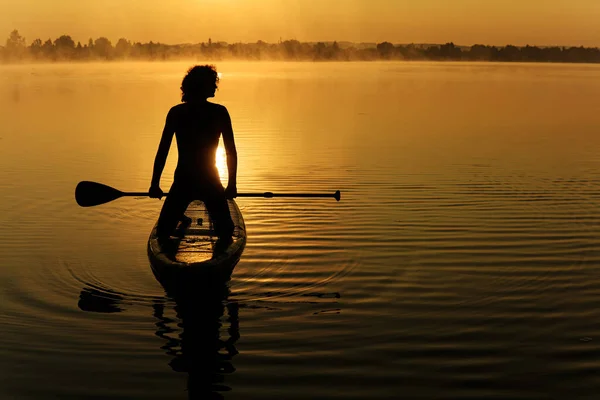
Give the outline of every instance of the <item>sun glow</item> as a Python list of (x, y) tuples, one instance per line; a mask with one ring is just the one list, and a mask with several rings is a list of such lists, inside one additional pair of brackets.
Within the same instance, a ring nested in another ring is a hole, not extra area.
[(226, 153), (222, 141), (220, 141), (216, 154), (216, 166), (218, 170), (221, 182), (224, 185), (227, 181), (228, 173), (226, 159)]

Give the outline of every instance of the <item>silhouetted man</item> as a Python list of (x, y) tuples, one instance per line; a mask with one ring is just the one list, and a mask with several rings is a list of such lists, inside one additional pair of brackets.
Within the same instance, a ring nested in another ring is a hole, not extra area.
[[(163, 243), (172, 234), (190, 202), (197, 199), (203, 201), (214, 224), (214, 228), (222, 244), (230, 243), (234, 227), (226, 199), (236, 197), (237, 156), (230, 116), (227, 110), (224, 106), (206, 101), (209, 97), (214, 97), (219, 79), (214, 66), (204, 65), (191, 68), (181, 83), (182, 103), (171, 108), (168, 114), (155, 160), (152, 180), (149, 191), (152, 198), (160, 198), (164, 195), (160, 187), (160, 179), (168, 154), (174, 133), (176, 138), (178, 150), (178, 161), (173, 183), (161, 211), (157, 228), (158, 239)], [(216, 165), (216, 151), (222, 133), (226, 152), (229, 176), (227, 189), (223, 188)]]

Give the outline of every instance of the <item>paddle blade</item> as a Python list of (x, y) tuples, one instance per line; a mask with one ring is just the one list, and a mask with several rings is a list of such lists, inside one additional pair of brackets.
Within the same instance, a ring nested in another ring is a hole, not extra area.
[(109, 186), (95, 182), (85, 181), (80, 181), (76, 187), (75, 192), (75, 198), (78, 205), (82, 207), (90, 207), (106, 203), (114, 200), (124, 195), (123, 192)]

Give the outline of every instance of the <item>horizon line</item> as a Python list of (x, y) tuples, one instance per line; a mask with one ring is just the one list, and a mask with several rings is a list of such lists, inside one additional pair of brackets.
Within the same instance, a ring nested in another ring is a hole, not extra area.
[[(600, 48), (600, 43), (596, 45), (570, 44), (566, 45), (552, 44), (534, 44), (530, 43), (522, 44), (514, 44), (510, 43), (502, 44), (486, 44), (482, 42), (474, 42), (471, 44), (458, 44), (452, 40), (440, 42), (416, 41), (393, 41), (389, 40), (377, 41), (364, 41), (342, 40), (311, 40), (303, 41), (296, 38), (286, 38), (280, 37), (279, 41), (267, 41), (262, 39), (258, 39), (253, 41), (242, 41), (212, 40), (212, 36), (207, 36), (212, 43), (231, 44), (254, 44), (261, 42), (268, 44), (278, 44), (287, 41), (297, 41), (301, 43), (313, 44), (320, 43), (346, 43), (354, 45), (375, 45), (387, 42), (397, 46), (406, 46), (410, 45), (425, 46), (437, 46), (452, 43), (457, 47), (472, 47), (478, 45), (493, 47), (501, 47), (514, 46), (519, 48), (529, 46), (543, 48), (553, 47), (582, 48)], [(171, 43), (151, 40), (144, 41), (128, 39), (126, 36), (120, 36), (115, 40), (115, 44), (119, 39), (124, 39), (132, 43), (154, 43), (172, 46), (185, 45), (199, 45), (203, 43), (207, 43), (207, 41), (191, 42), (192, 41)], [(53, 39), (49, 37), (47, 40), (54, 40), (62, 36), (69, 36), (77, 43), (81, 43), (83, 47), (85, 41), (78, 40), (74, 40), (73, 36), (64, 33)], [(103, 37), (109, 39), (108, 36), (101, 35), (95, 38), (90, 36), (86, 41)], [(42, 40), (41, 36), (36, 36), (30, 43), (34, 40), (38, 39)], [(14, 29), (10, 32), (17, 31), (19, 29)], [(5, 47), (2, 43), (0, 47)]]

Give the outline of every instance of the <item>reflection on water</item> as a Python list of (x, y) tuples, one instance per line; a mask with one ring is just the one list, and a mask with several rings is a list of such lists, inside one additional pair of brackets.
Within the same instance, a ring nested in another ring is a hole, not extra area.
[[(152, 305), (152, 315), (157, 319), (155, 335), (166, 342), (160, 348), (173, 359), (168, 363), (173, 371), (188, 374), (187, 391), (189, 399), (222, 399), (221, 392), (227, 392), (231, 390), (226, 381), (226, 376), (235, 372), (232, 360), (238, 353), (235, 344), (239, 337), (239, 311), (237, 302), (228, 300), (229, 290), (228, 281), (211, 281), (189, 280), (180, 285), (165, 285), (166, 295), (175, 302), (173, 309), (176, 315), (175, 319), (167, 317), (165, 312), (166, 302), (156, 299)], [(87, 312), (109, 313), (122, 312), (121, 304), (125, 298), (121, 295), (109, 293), (89, 287), (81, 289), (78, 305), (80, 309)], [(223, 323), (227, 325), (226, 338), (222, 338)]]
[(111, 313), (119, 312), (123, 311), (120, 304), (124, 298), (117, 294), (108, 293), (94, 288), (86, 288), (81, 289), (78, 306), (82, 311), (90, 312)]
[[(237, 302), (223, 304), (225, 300), (215, 293), (213, 295), (194, 296), (185, 300), (177, 300), (176, 312), (181, 321), (180, 325), (182, 329), (178, 339), (168, 336), (172, 330), (168, 325), (175, 322), (164, 316), (164, 306), (160, 304), (155, 305), (153, 315), (158, 319), (156, 335), (166, 340), (166, 344), (161, 348), (174, 357), (169, 364), (174, 371), (188, 373), (188, 393), (190, 399), (221, 398), (207, 395), (231, 390), (227, 384), (225, 377), (235, 371), (232, 361), (233, 357), (238, 354), (235, 343), (239, 337), (239, 320)], [(224, 313), (227, 309), (228, 339), (222, 339), (220, 333), (222, 324), (221, 319)]]

